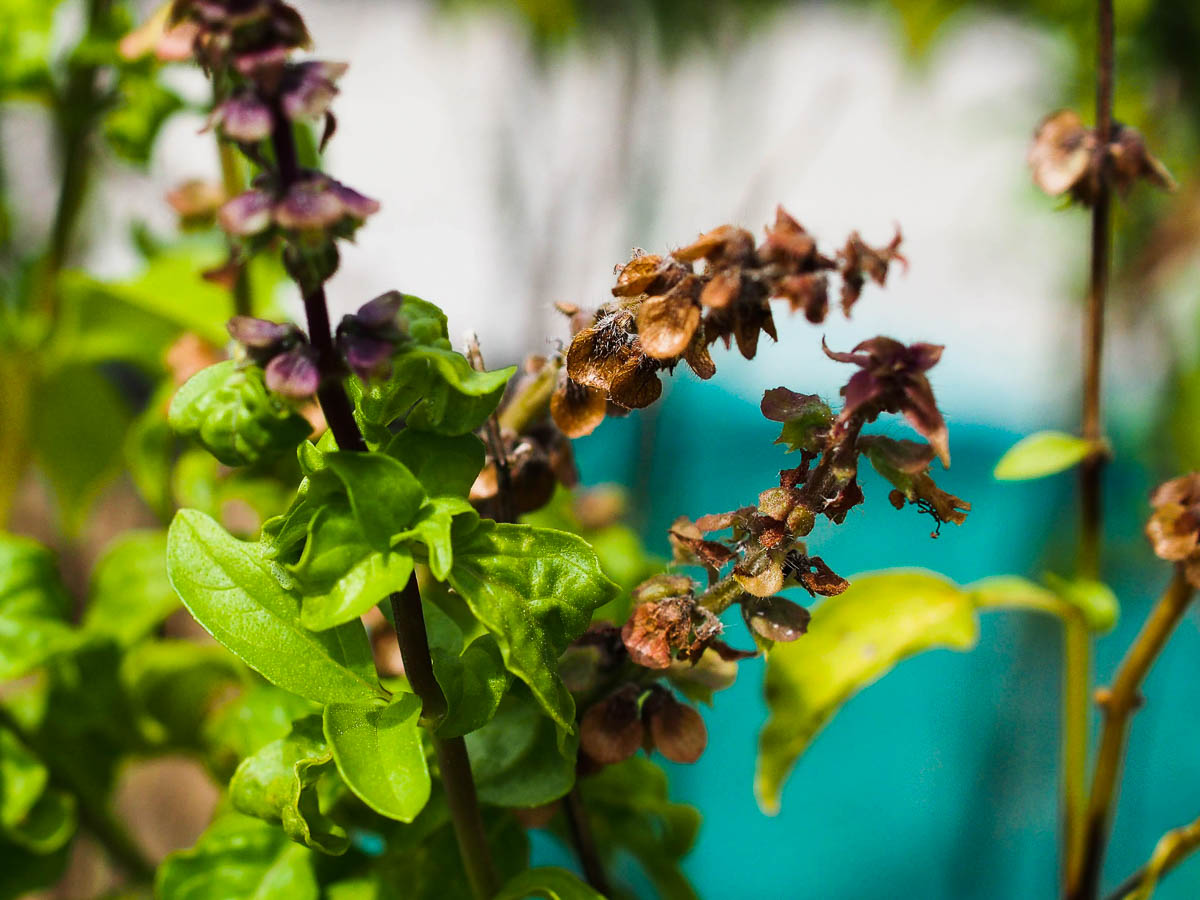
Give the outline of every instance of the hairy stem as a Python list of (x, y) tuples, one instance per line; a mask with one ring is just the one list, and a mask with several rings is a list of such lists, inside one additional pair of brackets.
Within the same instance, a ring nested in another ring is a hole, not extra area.
[(111, 814), (103, 801), (95, 797), (91, 791), (84, 788), (68, 769), (61, 766), (52, 754), (45, 753), (38, 740), (27, 732), (22, 724), (15, 719), (7, 708), (0, 706), (0, 727), (10, 731), (49, 771), (50, 783), (74, 797), (80, 822), (115, 864), (125, 871), (128, 877), (135, 882), (148, 883), (153, 880), (155, 867), (121, 824)]
[[(1063, 804), (1064, 814), (1062, 872), (1068, 892), (1078, 886), (1095, 838), (1086, 831), (1082, 785), (1086, 779), (1088, 719), (1088, 695), (1090, 690), (1091, 644), (1084, 634), (1072, 633), (1069, 624), (1064, 644), (1063, 754)], [(1105, 308), (1109, 283), (1111, 236), (1111, 192), (1108, 182), (1108, 161), (1105, 148), (1100, 159), (1100, 185), (1092, 212), (1089, 286), (1084, 326), (1082, 436), (1099, 448), (1102, 438), (1101, 375)], [(1080, 464), (1080, 531), (1079, 566), (1082, 576), (1097, 579), (1101, 571), (1102, 505), (1102, 474), (1106, 459), (1104, 452), (1094, 451)], [(1114, 65), (1114, 32), (1112, 0), (1097, 0), (1096, 130), (1100, 147), (1107, 148), (1111, 136)]]
[(572, 842), (578, 854), (588, 884), (599, 893), (606, 896), (611, 893), (607, 878), (594, 838), (579, 788), (577, 782), (564, 798), (563, 808)]
[(1181, 568), (1177, 567), (1170, 585), (1156, 604), (1121, 664), (1110, 687), (1098, 695), (1103, 710), (1104, 724), (1093, 777), (1086, 822), (1086, 844), (1081, 867), (1068, 895), (1075, 900), (1097, 897), (1101, 871), (1131, 719), (1141, 702), (1140, 687), (1184, 613), (1193, 595), (1193, 589), (1186, 579)]
[[(495, 894), (499, 886), (478, 801), (464, 738), (435, 738), (434, 744), (462, 861), (477, 900), (485, 900)], [(309, 340), (317, 354), (317, 363), (321, 378), (317, 398), (340, 450), (367, 451), (368, 447), (354, 418), (352, 405), (342, 383), (342, 367), (333, 340), (324, 287), (303, 292)], [(422, 705), (423, 717), (429, 725), (444, 716), (447, 701), (434, 675), (418, 583), (414, 574), (402, 592), (390, 595), (397, 639), (406, 675)], [(272, 140), (282, 192), (295, 182), (300, 172), (292, 125), (279, 107), (275, 109)]]

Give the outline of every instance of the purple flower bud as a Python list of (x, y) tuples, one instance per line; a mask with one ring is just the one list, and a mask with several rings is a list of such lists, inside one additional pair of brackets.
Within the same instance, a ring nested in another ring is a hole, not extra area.
[(227, 330), (233, 339), (249, 349), (286, 349), (294, 344), (302, 336), (296, 326), (289, 323), (278, 323), (247, 316), (236, 316), (227, 322)]
[(225, 136), (241, 143), (254, 143), (265, 139), (270, 135), (272, 128), (272, 117), (269, 107), (251, 92), (242, 92), (219, 105), (213, 112), (210, 123), (217, 126)]
[(218, 220), (222, 228), (231, 235), (242, 237), (249, 237), (263, 232), (271, 225), (273, 200), (268, 193), (255, 189), (251, 189), (226, 202), (218, 212)]
[(360, 306), (354, 317), (365, 328), (375, 329), (388, 327), (395, 328), (398, 315), (403, 304), (403, 295), (398, 291), (393, 290), (385, 293)]
[(364, 336), (357, 336), (340, 341), (347, 364), (353, 372), (365, 381), (375, 377), (386, 375), (390, 368), (390, 361), (396, 350), (395, 344), (391, 341)]
[(362, 221), (380, 210), (380, 202), (367, 197), (348, 187), (332, 179), (328, 179), (332, 189), (342, 203), (345, 214), (357, 220)]
[(320, 173), (310, 173), (290, 187), (285, 197), (275, 206), (274, 217), (277, 224), (284, 228), (296, 230), (319, 230), (346, 223), (356, 225), (379, 208), (379, 203), (364, 196)]
[(301, 399), (309, 397), (316, 393), (320, 380), (319, 370), (315, 359), (315, 352), (308, 344), (301, 344), (286, 352), (276, 356), (266, 365), (265, 380), (268, 389), (287, 397)]
[(321, 118), (328, 110), (329, 106), (337, 92), (336, 81), (348, 70), (348, 64), (342, 63), (312, 61), (289, 66), (285, 74), (281, 98), (284, 111), (288, 118), (293, 120)]

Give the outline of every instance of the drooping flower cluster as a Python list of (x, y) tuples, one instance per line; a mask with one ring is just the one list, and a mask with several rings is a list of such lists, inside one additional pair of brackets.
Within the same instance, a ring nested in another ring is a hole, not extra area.
[(1086, 206), (1094, 205), (1105, 178), (1123, 194), (1127, 193), (1137, 181), (1144, 179), (1165, 190), (1175, 190), (1175, 182), (1163, 164), (1148, 151), (1142, 136), (1135, 128), (1114, 122), (1109, 143), (1103, 148), (1095, 129), (1085, 127), (1079, 115), (1071, 110), (1061, 110), (1047, 116), (1039, 125), (1027, 157), (1036, 184), (1047, 194), (1055, 197), (1068, 194), (1072, 200)]
[[(779, 298), (817, 324), (828, 314), (830, 273), (841, 276), (841, 306), (848, 317), (868, 277), (883, 286), (893, 261), (905, 262), (899, 251), (900, 233), (884, 248), (869, 247), (856, 232), (833, 258), (819, 252), (815, 239), (781, 207), (761, 243), (757, 245), (751, 232), (727, 224), (700, 236), (696, 241), (665, 256), (637, 254), (621, 269), (612, 292), (616, 300), (601, 307), (588, 320), (575, 306), (563, 309), (572, 317), (574, 335), (566, 356), (566, 374), (554, 400), (554, 416), (567, 435), (580, 436), (593, 430), (607, 413), (647, 407), (661, 396), (660, 371), (672, 371), (683, 360), (702, 380), (712, 377), (717, 369), (707, 348), (720, 339), (728, 349), (733, 342), (748, 360), (756, 354), (760, 332), (777, 339), (770, 301)], [(695, 263), (704, 262), (697, 273)]]
[[(271, 391), (293, 399), (309, 398), (317, 392), (322, 377), (317, 352), (301, 329), (290, 323), (278, 323), (246, 316), (236, 316), (228, 322), (230, 336), (239, 344), (244, 360), (264, 368), (266, 386)], [(334, 343), (344, 367), (365, 381), (386, 376), (390, 371), (392, 357), (407, 339), (406, 319), (401, 315), (403, 296), (392, 290), (361, 306), (355, 314), (344, 316), (337, 329)]]

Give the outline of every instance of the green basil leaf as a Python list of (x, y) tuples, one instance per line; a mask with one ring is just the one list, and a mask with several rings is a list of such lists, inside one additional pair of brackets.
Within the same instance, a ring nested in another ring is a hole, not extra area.
[(920, 572), (869, 575), (856, 579), (844, 593), (824, 599), (814, 610), (808, 634), (800, 641), (775, 646), (767, 661), (765, 691), (770, 716), (760, 734), (756, 791), (760, 806), (769, 814), (777, 813), (782, 785), (795, 762), (821, 728), (850, 697), (885, 674), (900, 660), (925, 650), (941, 646), (964, 651), (974, 646), (978, 633), (973, 595), (941, 577)]
[(306, 594), (303, 601), (301, 616), (302, 623), (311, 630), (324, 630), (358, 618), (390, 594), (402, 590), (412, 575), (414, 565), (411, 554), (403, 547), (386, 553), (370, 552), (356, 563), (326, 592), (318, 594)]
[(351, 385), (357, 407), (356, 414), (364, 430), (385, 428), (403, 417), (409, 428), (445, 435), (465, 435), (478, 429), (498, 405), (508, 381), (516, 371), (516, 366), (490, 372), (477, 372), (461, 354), (451, 350), (412, 344), (394, 358), (389, 379), (367, 385), (353, 379)]
[(39, 666), (55, 655), (72, 649), (80, 643), (80, 634), (65, 622), (71, 603), (57, 571), (53, 554), (46, 548), (27, 538), (0, 533), (0, 680), (14, 679)]
[(72, 534), (78, 531), (93, 503), (104, 488), (114, 480), (120, 470), (124, 434), (132, 418), (131, 410), (114, 385), (95, 368), (82, 365), (69, 365), (50, 372), (38, 385), (32, 410), (34, 459), (52, 485), (65, 529)]
[(1104, 583), (1094, 580), (1080, 578), (1066, 579), (1048, 572), (1045, 577), (1048, 586), (1069, 606), (1077, 610), (1082, 616), (1089, 630), (1098, 633), (1109, 632), (1115, 625), (1119, 616), (1119, 603), (1113, 591)]
[(72, 845), (67, 844), (51, 854), (37, 854), (0, 839), (0, 859), (5, 863), (0, 868), (0, 898), (22, 898), (53, 886), (60, 881), (70, 859)]
[(161, 900), (229, 900), (234, 897), (249, 900), (318, 900), (320, 893), (313, 866), (313, 851), (292, 842), (279, 828), (251, 817), (235, 813), (220, 816), (190, 849), (169, 854), (158, 868), (155, 883), (155, 896)]
[(1041, 478), (1064, 471), (1079, 464), (1097, 449), (1097, 445), (1092, 441), (1060, 431), (1043, 431), (1025, 437), (1012, 446), (995, 466), (994, 477), (1001, 480), (1025, 480)]
[(1045, 577), (1048, 587), (1044, 587), (1019, 576), (992, 576), (968, 586), (979, 609), (1022, 609), (1047, 613), (1064, 620), (1074, 616), (1080, 617), (1089, 630), (1098, 633), (1108, 632), (1115, 624), (1119, 614), (1119, 604), (1113, 591), (1102, 583), (1085, 579), (1068, 580), (1048, 572)]
[(498, 806), (533, 807), (552, 802), (567, 793), (574, 784), (578, 737), (571, 734), (560, 749), (556, 724), (544, 715), (535, 701), (525, 691), (512, 691), (505, 697), (493, 719), (480, 729), (467, 735), (466, 741), (480, 801)]
[(9, 730), (0, 728), (0, 830), (6, 833), (20, 824), (29, 814), (47, 787), (50, 773), (37, 757)]
[(23, 819), (12, 826), (4, 829), (4, 836), (13, 843), (35, 854), (49, 854), (61, 848), (74, 836), (77, 827), (76, 802), (74, 796), (56, 788), (51, 788), (42, 793)]
[(242, 466), (277, 457), (294, 449), (311, 431), (311, 425), (280, 397), (267, 391), (262, 370), (253, 366), (241, 367), (234, 361), (228, 360), (206, 368), (192, 377), (179, 389), (171, 403), (168, 415), (170, 426), (179, 434), (196, 440), (222, 463), (231, 466)]
[(456, 536), (461, 539), (476, 527), (480, 519), (473, 507), (464, 497), (440, 496), (432, 498), (423, 505), (411, 527), (393, 537), (394, 542), (417, 540), (425, 547), (430, 570), (436, 579), (443, 581), (447, 578), (453, 563), (453, 544)]
[(411, 522), (425, 499), (425, 493), (419, 481), (402, 463), (385, 454), (340, 451), (325, 455), (325, 464), (343, 483), (354, 515), (368, 544), (376, 550), (387, 551), (391, 545), (391, 538)]
[(506, 883), (494, 900), (525, 900), (532, 897), (545, 898), (549, 900), (605, 900), (605, 898), (569, 871), (558, 867), (538, 867), (521, 873)]
[(627, 854), (635, 857), (663, 900), (697, 900), (697, 895), (682, 870), (682, 861), (694, 846), (702, 817), (694, 807), (670, 802), (667, 776), (660, 767), (642, 756), (635, 756), (619, 764), (604, 767), (601, 771), (580, 781), (580, 790), (598, 850), (611, 871), (616, 870), (621, 857)]
[(381, 815), (404, 822), (412, 822), (429, 799), (431, 788), (430, 776), (421, 741), (419, 721), (421, 706), (419, 699), (413, 694), (397, 694), (391, 703), (331, 703), (324, 708), (324, 732), (344, 781), (361, 800)]
[(263, 557), (261, 546), (236, 540), (209, 517), (190, 509), (176, 514), (168, 532), (168, 573), (172, 584), (195, 619), (221, 643), (250, 666), (277, 685), (316, 702), (365, 702), (382, 694), (375, 672), (371, 647), (361, 623), (351, 622), (323, 632), (311, 632), (300, 623), (298, 596), (279, 582), (283, 574)]
[(319, 716), (314, 715), (297, 720), (287, 737), (270, 743), (240, 764), (230, 783), (230, 795), (234, 808), (243, 813), (281, 824), (285, 832), (292, 840), (328, 854), (340, 855), (348, 849), (350, 843), (345, 830), (329, 819), (320, 808), (316, 781), (323, 775), (335, 771), (332, 753), (325, 741)]
[(168, 118), (184, 106), (183, 99), (160, 83), (153, 62), (148, 60), (136, 64), (124, 66), (119, 79), (118, 104), (105, 116), (103, 132), (107, 143), (119, 157), (143, 167), (148, 165), (156, 137)]
[(294, 720), (321, 710), (313, 703), (252, 676), (253, 680), (241, 692), (216, 706), (207, 717), (202, 730), (202, 738), (208, 762), (215, 772), (226, 780), (231, 776), (238, 763), (271, 742), (287, 735)]
[[(461, 736), (484, 726), (494, 715), (509, 684), (509, 678), (500, 649), (494, 638), (472, 619), (474, 627), (466, 631), (442, 609), (447, 602), (463, 602), (456, 596), (445, 596), (437, 602), (424, 603), (425, 618), (434, 672), (446, 698), (448, 711), (438, 726), (437, 733), (443, 737)], [(430, 591), (423, 591), (423, 599), (428, 599)], [(470, 619), (469, 610), (463, 610)]]
[(384, 452), (402, 463), (417, 477), (429, 497), (444, 495), (466, 497), (485, 462), (485, 448), (483, 442), (472, 433), (450, 437), (410, 429), (404, 429), (391, 438)]
[(121, 680), (130, 699), (137, 711), (148, 740), (161, 748), (196, 752), (205, 748), (204, 730), (209, 717), (221, 703), (228, 701), (230, 692), (245, 685), (248, 674), (242, 665), (221, 647), (184, 640), (163, 640), (140, 644), (126, 653), (121, 663)]
[(84, 620), (84, 628), (93, 633), (109, 636), (124, 646), (129, 646), (149, 634), (179, 606), (179, 599), (170, 585), (166, 570), (166, 531), (127, 531), (108, 545), (93, 571), (89, 604)]
[(454, 549), (454, 564), (447, 579), (497, 640), (509, 671), (526, 683), (542, 706), (564, 732), (574, 730), (574, 702), (557, 673), (557, 660), (567, 646), (587, 629), (593, 610), (614, 598), (617, 588), (602, 572), (596, 557), (584, 540), (566, 533), (527, 526), (484, 522)]

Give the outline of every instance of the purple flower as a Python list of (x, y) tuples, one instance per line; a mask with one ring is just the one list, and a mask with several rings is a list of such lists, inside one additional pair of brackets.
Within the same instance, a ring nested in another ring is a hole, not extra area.
[(399, 314), (404, 299), (399, 291), (390, 291), (366, 303), (353, 315), (346, 315), (338, 325), (335, 341), (349, 368), (364, 381), (384, 376), (390, 371), (391, 359), (407, 336)]
[(247, 357), (257, 365), (265, 367), (265, 381), (269, 390), (297, 400), (308, 397), (316, 393), (320, 380), (315, 351), (297, 326), (290, 323), (278, 323), (246, 316), (236, 316), (226, 325), (230, 334), (242, 347)]
[(254, 143), (266, 139), (271, 133), (273, 123), (270, 108), (253, 91), (242, 91), (222, 103), (215, 108), (210, 118), (209, 124), (218, 128), (224, 136), (241, 143)]
[(348, 236), (369, 216), (379, 210), (379, 203), (321, 173), (307, 172), (291, 186), (281, 199), (276, 199), (264, 183), (230, 200), (221, 208), (218, 219), (222, 227), (233, 236), (248, 237), (263, 233), (273, 224), (285, 230), (302, 232), (329, 231), (336, 236)]
[(882, 412), (901, 412), (913, 427), (927, 439), (945, 466), (949, 466), (948, 432), (925, 373), (940, 360), (943, 346), (924, 343), (905, 345), (887, 337), (877, 337), (860, 343), (849, 353), (833, 352), (823, 343), (823, 349), (831, 359), (856, 365), (860, 368), (842, 389), (845, 404), (835, 423), (835, 428), (843, 428), (853, 418), (860, 417), (867, 422), (873, 421)]

